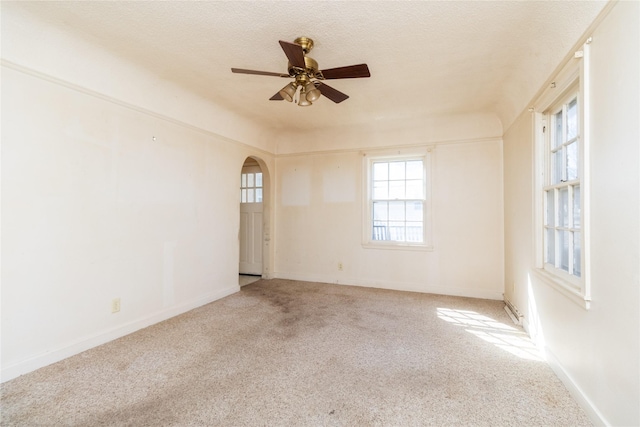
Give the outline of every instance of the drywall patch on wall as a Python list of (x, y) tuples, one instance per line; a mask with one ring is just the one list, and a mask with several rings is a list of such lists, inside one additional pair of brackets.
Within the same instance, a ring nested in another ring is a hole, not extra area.
[[(502, 141), (496, 138), (458, 144), (426, 145), (415, 148), (418, 152), (434, 151), (432, 176), (434, 180), (432, 191), (434, 249), (427, 250), (371, 249), (363, 246), (363, 211), (368, 209), (363, 203), (363, 162), (361, 151), (351, 151), (279, 156), (277, 160), (277, 174), (282, 184), (281, 200), (277, 206), (276, 231), (277, 250), (275, 276), (346, 284), (501, 299), (504, 288), (503, 273)], [(293, 170), (304, 171), (309, 180), (303, 189), (308, 192), (305, 206), (288, 206), (284, 192), (302, 190), (292, 186), (285, 186), (285, 182), (294, 180)], [(348, 189), (336, 203), (330, 191), (334, 188)]]
[(311, 177), (309, 169), (308, 169), (303, 166), (292, 166), (283, 171), (280, 177), (280, 183), (281, 187), (280, 196), (281, 202), (283, 206), (309, 206), (311, 203)]
[(353, 203), (356, 199), (356, 185), (359, 180), (354, 171), (340, 164), (331, 163), (322, 173), (323, 199), (325, 203)]

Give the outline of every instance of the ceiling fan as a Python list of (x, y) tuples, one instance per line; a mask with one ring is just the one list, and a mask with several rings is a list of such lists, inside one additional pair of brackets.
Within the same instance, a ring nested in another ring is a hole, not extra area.
[(318, 70), (318, 64), (313, 58), (306, 56), (313, 47), (313, 40), (306, 37), (299, 37), (293, 43), (278, 41), (289, 61), (288, 66), (288, 74), (234, 68), (230, 69), (234, 73), (261, 75), (295, 79), (269, 99), (275, 101), (285, 100), (291, 102), (295, 101), (299, 106), (309, 106), (322, 95), (337, 103), (342, 102), (350, 97), (326, 84), (322, 80), (371, 77), (367, 64), (361, 64), (322, 70)]

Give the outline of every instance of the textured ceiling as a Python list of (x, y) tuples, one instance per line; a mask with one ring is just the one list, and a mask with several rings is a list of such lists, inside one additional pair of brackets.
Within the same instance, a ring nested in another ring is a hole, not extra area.
[[(308, 129), (384, 120), (494, 111), (507, 126), (526, 105), (605, 5), (603, 1), (547, 1), (339, 2), (230, 2), (120, 2), (44, 2), (22, 3), (22, 7), (69, 31), (78, 32), (107, 49), (239, 114), (274, 129)], [(277, 40), (291, 41), (300, 36), (312, 37), (316, 45), (309, 56), (317, 60), (321, 69), (363, 63), (369, 64), (371, 78), (327, 81), (331, 86), (350, 95), (350, 99), (337, 105), (323, 97), (306, 109), (284, 101), (267, 100), (289, 81), (283, 78), (230, 73), (231, 67), (286, 73), (287, 60)]]

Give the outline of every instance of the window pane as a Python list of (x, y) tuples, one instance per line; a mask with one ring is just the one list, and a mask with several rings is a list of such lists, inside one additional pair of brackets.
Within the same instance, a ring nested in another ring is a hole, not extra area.
[(552, 144), (554, 149), (563, 144), (562, 123), (562, 111), (560, 111), (554, 115), (554, 136)]
[(405, 181), (389, 181), (389, 198), (392, 199), (404, 199), (405, 197)]
[(563, 149), (561, 149), (552, 155), (552, 165), (553, 171), (552, 180), (552, 184), (560, 183), (563, 179), (563, 174), (564, 164), (562, 154)]
[(421, 179), (419, 180), (410, 180), (406, 181), (406, 198), (411, 199), (424, 199), (423, 188), (423, 180)]
[(567, 173), (567, 180), (573, 180), (578, 178), (578, 142), (573, 142), (566, 147), (567, 157), (567, 163), (566, 167)]
[(249, 203), (253, 203), (254, 201), (254, 189), (248, 189), (247, 196), (247, 202)]
[(388, 185), (388, 181), (377, 181), (372, 185), (374, 185), (373, 192), (373, 199), (382, 200), (387, 199), (389, 198)]
[(578, 133), (578, 127), (577, 104), (577, 98), (575, 98), (568, 104), (567, 111), (567, 140), (569, 140), (576, 137)]
[(573, 189), (573, 228), (581, 228), (581, 199), (580, 186), (574, 186)]
[(559, 225), (563, 227), (569, 227), (569, 205), (568, 188), (564, 187), (559, 190), (559, 204), (560, 212)]
[(406, 241), (405, 232), (405, 222), (389, 222), (389, 234), (390, 240), (399, 241)]
[(377, 162), (373, 164), (373, 179), (376, 180), (388, 180), (388, 163), (384, 162)]
[(392, 221), (405, 221), (405, 202), (389, 202), (389, 219)]
[(406, 164), (406, 179), (416, 179), (423, 180), (423, 161), (407, 161)]
[(549, 227), (546, 231), (546, 238), (545, 242), (546, 246), (545, 255), (545, 262), (550, 264), (555, 265), (555, 230)]
[(553, 227), (555, 224), (555, 212), (554, 208), (555, 204), (555, 190), (550, 190), (546, 192), (546, 212), (545, 225)]
[(246, 189), (242, 189), (241, 192), (241, 201), (242, 203), (246, 203), (247, 201), (247, 191)]
[(567, 231), (560, 231), (558, 234), (560, 241), (559, 240), (560, 258), (560, 268), (568, 272), (569, 268), (569, 249), (570, 233)]
[(387, 221), (388, 219), (388, 202), (374, 202), (373, 205), (373, 215), (374, 221)]
[(575, 231), (574, 236), (574, 242), (573, 257), (574, 259), (573, 274), (578, 277), (581, 277), (581, 233)]
[(406, 221), (414, 221), (423, 222), (423, 202), (406, 202)]
[(422, 223), (414, 223), (408, 222), (406, 228), (406, 241), (410, 242), (419, 243), (423, 242), (424, 238), (424, 234), (423, 227)]
[(263, 201), (262, 198), (262, 191), (264, 191), (260, 188), (256, 189), (256, 201), (257, 203), (261, 203)]
[(247, 187), (254, 187), (254, 175), (255, 174), (251, 173), (247, 175)]
[(405, 178), (405, 162), (392, 162), (390, 163), (389, 164), (389, 179), (392, 180), (404, 180)]
[(371, 235), (372, 240), (387, 240), (399, 242), (424, 243), (424, 200), (425, 196), (424, 171), (424, 160), (398, 160), (388, 162), (371, 162), (371, 169), (372, 179), (371, 186), (372, 197), (371, 212), (372, 226)]
[(244, 172), (241, 176), (241, 187), (246, 187), (247, 179), (247, 174), (245, 173)]
[(262, 173), (257, 173), (256, 176), (256, 187), (262, 187)]
[(374, 223), (372, 236), (373, 240), (389, 240), (388, 229), (386, 223), (377, 222), (375, 223)]

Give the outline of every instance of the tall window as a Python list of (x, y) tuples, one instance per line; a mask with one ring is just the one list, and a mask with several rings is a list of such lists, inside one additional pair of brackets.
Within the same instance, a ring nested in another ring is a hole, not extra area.
[(262, 179), (262, 173), (244, 173), (244, 171), (241, 175), (241, 203), (261, 203), (263, 198)]
[(590, 172), (589, 166), (590, 120), (590, 73), (588, 65), (590, 53), (589, 40), (583, 46), (583, 50), (577, 52), (554, 77), (554, 81), (544, 90), (532, 107), (535, 137), (535, 200), (536, 246), (535, 261), (536, 269), (532, 271), (540, 279), (540, 283), (546, 284), (585, 309), (589, 309), (591, 301), (589, 234), (590, 227), (589, 196)]
[(427, 213), (428, 209), (427, 198), (428, 194), (427, 175), (428, 157), (423, 156), (400, 158), (374, 158), (369, 160), (368, 165), (367, 214), (365, 242), (372, 245), (393, 246), (426, 246), (428, 241)]
[(580, 118), (581, 108), (577, 91), (573, 91), (559, 103), (547, 111), (544, 129), (546, 144), (546, 169), (544, 191), (544, 258), (545, 268), (555, 271), (560, 271), (577, 278), (582, 277), (582, 219), (581, 187), (582, 165), (580, 154), (581, 149)]

